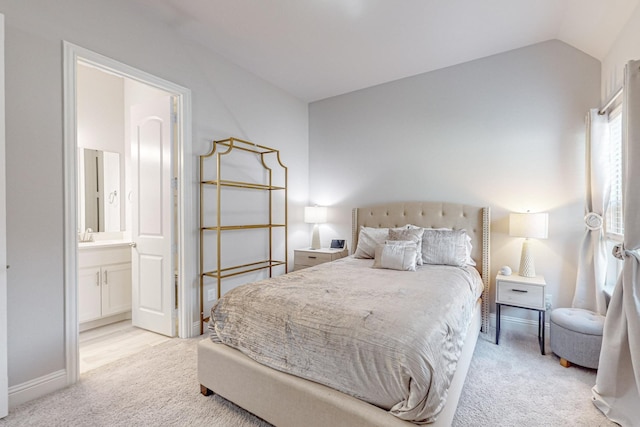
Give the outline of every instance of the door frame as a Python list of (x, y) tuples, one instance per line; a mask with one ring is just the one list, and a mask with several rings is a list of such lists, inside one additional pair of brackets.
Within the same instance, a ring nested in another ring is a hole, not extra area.
[(192, 161), (192, 129), (191, 90), (79, 46), (63, 41), (64, 167), (64, 262), (65, 288), (65, 352), (67, 381), (69, 385), (77, 382), (79, 375), (79, 342), (77, 266), (78, 251), (77, 234), (77, 187), (76, 183), (77, 171), (76, 159), (77, 141), (76, 105), (77, 97), (76, 81), (78, 60), (92, 65), (104, 71), (140, 82), (157, 88), (174, 95), (177, 100), (178, 117), (177, 124), (177, 173), (178, 181), (177, 232), (178, 272), (178, 337), (187, 338), (192, 336), (193, 312), (192, 293), (189, 284), (194, 282), (195, 273), (194, 264), (188, 260), (196, 259), (196, 244), (191, 211), (193, 162)]
[(5, 417), (8, 413), (8, 389), (7, 350), (8, 346), (7, 325), (8, 320), (7, 313), (7, 273), (6, 269), (10, 266), (7, 265), (6, 230), (6, 147), (5, 98), (5, 74), (4, 51), (5, 40), (4, 25), (4, 14), (0, 14), (0, 174), (1, 172), (0, 181), (0, 345), (2, 348), (0, 351), (0, 418)]

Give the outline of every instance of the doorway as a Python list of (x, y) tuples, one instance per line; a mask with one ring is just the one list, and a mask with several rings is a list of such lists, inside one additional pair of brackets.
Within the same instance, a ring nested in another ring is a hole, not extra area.
[[(192, 335), (192, 311), (186, 283), (193, 274), (192, 267), (184, 260), (191, 256), (192, 238), (185, 230), (190, 230), (189, 217), (184, 212), (189, 206), (191, 190), (185, 184), (192, 171), (190, 164), (183, 159), (190, 159), (190, 94), (189, 90), (80, 47), (64, 42), (65, 88), (65, 269), (67, 277), (66, 286), (66, 320), (67, 377), (70, 384), (77, 381), (79, 372), (79, 321), (81, 317), (78, 308), (80, 297), (77, 284), (85, 277), (78, 274), (79, 262), (79, 238), (89, 240), (85, 221), (93, 216), (83, 214), (79, 202), (82, 198), (79, 183), (80, 170), (77, 152), (85, 143), (87, 129), (81, 128), (78, 119), (79, 95), (78, 77), (88, 68), (117, 79), (137, 89), (130, 92), (139, 94), (145, 92), (162, 93), (176, 110), (170, 119), (173, 123), (171, 133), (175, 141), (167, 156), (171, 161), (169, 174), (156, 175), (163, 181), (158, 187), (175, 189), (175, 193), (164, 198), (172, 202), (163, 212), (177, 212), (162, 233), (168, 240), (164, 247), (169, 248), (165, 258), (171, 262), (158, 261), (158, 254), (138, 254), (140, 248), (125, 248), (131, 251), (131, 276), (134, 287), (132, 309), (135, 314), (136, 307), (146, 314), (163, 311), (167, 320), (180, 326), (163, 333), (187, 338)], [(111, 200), (111, 220), (105, 221), (107, 210), (100, 210), (103, 220), (93, 224), (120, 224), (120, 231), (101, 231), (94, 235), (98, 240), (121, 237), (135, 246), (136, 238), (134, 208), (127, 209), (127, 203), (134, 205), (143, 198), (143, 191), (137, 191), (136, 180), (129, 176), (139, 166), (134, 155), (132, 162), (127, 159), (130, 147), (124, 147), (123, 159), (112, 161), (123, 166), (117, 175), (135, 187), (115, 184), (114, 188), (98, 192), (98, 200)], [(109, 276), (113, 280), (127, 278), (126, 262), (119, 262), (118, 269), (113, 269), (114, 260), (108, 270), (99, 266), (93, 277), (98, 285)], [(163, 292), (162, 296), (153, 296), (148, 289), (136, 289), (136, 280), (151, 275), (161, 279)], [(105, 289), (112, 289), (105, 285), (101, 293), (103, 299), (102, 310), (110, 317), (110, 308), (116, 307), (117, 315), (123, 316), (123, 304), (118, 298), (123, 292), (105, 296)], [(133, 128), (131, 135), (153, 135), (154, 123), (158, 116), (140, 118), (143, 127), (136, 128), (136, 123), (126, 123), (125, 129)], [(135, 141), (132, 152), (136, 152), (136, 145), (145, 141), (123, 136), (124, 141)], [(156, 265), (174, 265), (159, 272), (149, 269)], [(116, 304), (104, 304), (104, 298), (115, 300)], [(149, 177), (148, 170), (142, 171), (137, 176)], [(155, 300), (162, 303), (161, 310), (154, 305)], [(135, 302), (136, 295), (147, 299)], [(125, 107), (136, 104), (133, 100)], [(104, 147), (87, 147), (97, 150)], [(99, 254), (93, 258), (104, 259)], [(166, 310), (169, 301), (170, 311)]]
[[(175, 225), (176, 191), (170, 184), (177, 169), (173, 149), (172, 118), (177, 116), (174, 96), (170, 93), (78, 60), (76, 68), (76, 134), (78, 149), (77, 180), (77, 212), (79, 236), (78, 261), (78, 306), (80, 374), (162, 342), (176, 335), (174, 307), (167, 307), (175, 295), (173, 273), (178, 269), (171, 254)], [(148, 164), (135, 153), (140, 152), (136, 138), (141, 108), (143, 118), (151, 117), (151, 128), (161, 131), (150, 133), (152, 147), (143, 148)], [(158, 247), (154, 255), (167, 267), (156, 272), (155, 264), (146, 265), (146, 250), (142, 255), (145, 237), (155, 240)], [(163, 147), (169, 156), (154, 155), (154, 147)], [(141, 233), (137, 229), (151, 224), (156, 229)], [(163, 216), (167, 218), (164, 229), (155, 226)], [(140, 165), (147, 169), (141, 178)], [(146, 177), (146, 185), (136, 185)], [(140, 295), (147, 300), (141, 304)], [(154, 126), (156, 121), (164, 126)]]

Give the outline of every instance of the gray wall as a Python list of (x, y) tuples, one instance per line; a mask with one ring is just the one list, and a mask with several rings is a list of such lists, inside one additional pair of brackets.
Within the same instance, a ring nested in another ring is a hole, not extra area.
[[(323, 241), (337, 237), (350, 238), (350, 208), (385, 201), (436, 200), (490, 206), (492, 210), (492, 276), (503, 264), (518, 269), (522, 240), (508, 237), (508, 213), (514, 211), (545, 211), (550, 213), (549, 239), (534, 242), (537, 273), (546, 276), (554, 306), (569, 306), (573, 295), (579, 242), (583, 234), (584, 168), (584, 117), (588, 109), (599, 104), (600, 65), (597, 60), (559, 41), (550, 41), (309, 104), (310, 198), (313, 203), (331, 206), (331, 225), (323, 225)], [(507, 315), (532, 318), (533, 313), (505, 309)]]
[(620, 32), (617, 38), (602, 61), (601, 95), (603, 104), (623, 86), (624, 78), (624, 69), (627, 62), (631, 60), (636, 60), (640, 59), (640, 3), (629, 17), (627, 22)]
[[(64, 328), (63, 189), (63, 132), (62, 39), (191, 89), (193, 98), (193, 200), (197, 201), (197, 172), (195, 155), (209, 152), (209, 140), (234, 136), (281, 149), (283, 162), (290, 167), (290, 224), (291, 248), (307, 245), (308, 226), (302, 223), (302, 206), (306, 205), (308, 185), (308, 112), (306, 104), (227, 61), (203, 47), (182, 37), (176, 23), (165, 22), (126, 0), (43, 0), (17, 1), (1, 0), (0, 11), (6, 18), (6, 108), (7, 210), (8, 290), (8, 346), (9, 386), (16, 386), (65, 368)], [(194, 276), (191, 302), (195, 306), (197, 281)], [(193, 206), (193, 224), (197, 224), (197, 207)]]

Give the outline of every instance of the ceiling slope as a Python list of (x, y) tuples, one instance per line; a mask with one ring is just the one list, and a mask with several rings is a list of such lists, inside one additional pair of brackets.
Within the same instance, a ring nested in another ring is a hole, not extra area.
[(142, 0), (135, 0), (147, 10), (157, 14), (183, 36), (202, 44), (231, 61), (301, 99), (309, 102), (461, 63), (552, 39), (559, 39), (602, 61), (640, 0), (410, 0)]

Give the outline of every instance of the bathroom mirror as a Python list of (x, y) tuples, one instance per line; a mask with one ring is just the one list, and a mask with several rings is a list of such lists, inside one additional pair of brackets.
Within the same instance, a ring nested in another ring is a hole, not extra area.
[(120, 182), (120, 153), (84, 148), (78, 148), (78, 231), (84, 231), (90, 228), (94, 232), (116, 232), (121, 231), (121, 222), (122, 188)]

